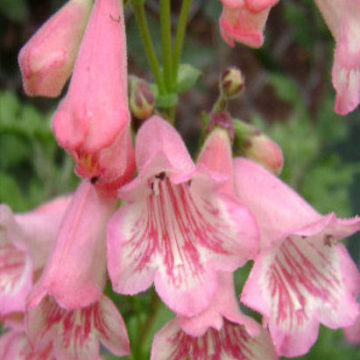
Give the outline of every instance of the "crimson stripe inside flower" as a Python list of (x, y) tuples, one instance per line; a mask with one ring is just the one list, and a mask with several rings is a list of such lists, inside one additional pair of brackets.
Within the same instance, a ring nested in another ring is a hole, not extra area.
[[(163, 171), (147, 181), (149, 193), (146, 199), (146, 211), (142, 213), (132, 227), (130, 241), (133, 255), (137, 252), (146, 234), (149, 239), (141, 257), (134, 256), (134, 272), (141, 270), (146, 266), (152, 253), (157, 251), (162, 253), (167, 275), (175, 277), (174, 268), (186, 266), (192, 276), (199, 276), (203, 269), (201, 255), (197, 247), (201, 246), (217, 253), (228, 254), (227, 250), (223, 247), (223, 241), (232, 240), (230, 236), (226, 231), (227, 223), (222, 221), (220, 211), (207, 199), (200, 198), (191, 191), (192, 182), (173, 184)], [(187, 281), (185, 277), (178, 281)]]
[(274, 262), (269, 269), (269, 288), (273, 302), (273, 308), (275, 316), (275, 320), (278, 325), (289, 330), (304, 326), (312, 315), (312, 308), (318, 301), (327, 306), (337, 307), (338, 299), (341, 293), (341, 279), (339, 279), (339, 273), (332, 261), (332, 254), (333, 250), (329, 236), (325, 235), (322, 241), (312, 241), (308, 238), (295, 236), (289, 237), (283, 242), (274, 258)]
[(22, 279), (24, 275), (24, 271), (26, 266), (26, 255), (23, 251), (16, 249), (13, 245), (9, 244), (0, 247), (0, 295), (9, 295), (11, 292), (15, 292), (17, 288), (24, 284), (23, 283)]
[(185, 359), (200, 360), (206, 359), (211, 360), (224, 359), (238, 359), (245, 360), (250, 359), (254, 360), (267, 359), (271, 359), (275, 358), (272, 345), (268, 337), (263, 334), (256, 338), (249, 335), (243, 326), (224, 319), (224, 325), (220, 331), (210, 328), (207, 331), (202, 337), (192, 337), (180, 329), (167, 337), (166, 341), (171, 344), (171, 351), (168, 355), (168, 358), (174, 360), (181, 360)]

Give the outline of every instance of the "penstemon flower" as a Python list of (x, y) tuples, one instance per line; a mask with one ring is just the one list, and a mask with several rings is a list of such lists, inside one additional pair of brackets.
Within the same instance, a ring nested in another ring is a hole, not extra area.
[(273, 175), (260, 166), (248, 160), (239, 158), (235, 162), (235, 181), (238, 197), (255, 215), (261, 231), (261, 250), (242, 292), (241, 301), (263, 314), (265, 323), (269, 328), (275, 346), (279, 354), (286, 356), (298, 356), (306, 353), (316, 340), (320, 322), (332, 329), (352, 325), (359, 313), (359, 307), (355, 299), (359, 291), (360, 277), (355, 265), (343, 245), (337, 241), (353, 234), (360, 229), (360, 218), (346, 219), (337, 219), (334, 213), (324, 216), (320, 215), (297, 194)]
[(139, 174), (136, 179), (119, 190), (120, 198), (129, 202), (117, 211), (109, 221), (107, 239), (107, 253), (109, 274), (115, 291), (126, 294), (133, 294), (146, 290), (154, 281), (156, 290), (164, 302), (176, 312), (188, 316), (197, 314), (209, 305), (217, 286), (216, 274), (218, 270), (233, 271), (255, 255), (258, 247), (258, 237), (256, 224), (248, 210), (233, 197), (219, 190), (228, 181), (231, 174), (218, 172), (208, 168), (205, 161), (199, 160), (195, 167), (178, 133), (166, 122), (158, 117), (152, 117), (141, 127), (136, 140), (136, 160)]
[(99, 359), (99, 341), (114, 354), (120, 356), (124, 356), (129, 354), (129, 343), (127, 333), (123, 319), (113, 303), (106, 296), (102, 295), (97, 302), (82, 308), (71, 310), (66, 310), (60, 307), (53, 298), (49, 297), (43, 298), (39, 305), (28, 312), (25, 318), (28, 338), (34, 349), (43, 349), (52, 344), (54, 354), (56, 359), (77, 360), (95, 360)]
[(180, 360), (189, 358), (193, 360), (212, 359), (231, 359), (258, 360), (262, 359), (275, 360), (277, 356), (269, 335), (266, 330), (262, 330), (260, 326), (252, 319), (241, 313), (236, 300), (232, 278), (232, 273), (218, 273), (218, 288), (210, 306), (200, 314), (192, 318), (180, 316), (166, 324), (154, 337), (151, 356), (151, 360), (164, 360), (169, 359)]
[(360, 101), (360, 24), (359, 20), (360, 16), (360, 2), (356, 0), (315, 0), (315, 1), (336, 41), (336, 45), (334, 57), (334, 62), (332, 70), (332, 75), (333, 85), (336, 91), (335, 111), (340, 114), (344, 115), (354, 110), (358, 105)]
[(130, 117), (128, 108), (127, 89), (127, 64), (125, 30), (122, 1), (116, 0), (96, 0), (90, 18), (85, 34), (82, 41), (67, 95), (61, 102), (53, 118), (53, 125), (55, 136), (59, 144), (72, 155), (76, 163), (75, 169), (79, 176), (91, 179), (97, 186), (111, 188), (119, 187), (131, 179), (135, 170), (134, 157), (129, 125)]
[(13, 214), (10, 208), (5, 205), (0, 205), (0, 315), (5, 315), (14, 312), (20, 312), (25, 310), (25, 305), (26, 297), (31, 289), (33, 284), (34, 279), (45, 265), (55, 240), (63, 214), (70, 201), (70, 197), (66, 197), (56, 199), (33, 210), (22, 214)]
[(235, 46), (234, 41), (243, 43), (248, 46), (257, 48), (261, 46), (263, 42), (263, 32), (270, 9), (279, 1), (277, 0), (220, 0), (223, 4), (223, 11), (219, 21), (221, 34), (223, 38), (230, 46)]
[(66, 212), (57, 236), (55, 245), (39, 281), (34, 286), (28, 299), (28, 306), (32, 308), (38, 304), (45, 295), (52, 295), (62, 308), (74, 309), (87, 306), (99, 300), (106, 281), (106, 265), (105, 232), (107, 220), (115, 210), (116, 199), (98, 190), (87, 180), (84, 180), (75, 192), (72, 200)]
[(66, 82), (70, 77), (74, 64), (83, 33), (85, 29), (92, 5), (92, 0), (70, 0), (39, 29), (20, 51), (19, 56), (19, 62), (23, 80), (24, 89), (28, 96), (43, 96), (54, 97), (59, 96)]

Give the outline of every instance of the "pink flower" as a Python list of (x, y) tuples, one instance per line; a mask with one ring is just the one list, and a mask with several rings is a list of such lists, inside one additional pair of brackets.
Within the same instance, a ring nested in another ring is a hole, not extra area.
[(19, 54), (19, 63), (23, 78), (23, 83), (26, 94), (32, 96), (43, 96), (54, 97), (58, 96), (71, 74), (83, 33), (85, 29), (92, 5), (92, 0), (71, 0), (65, 5), (42, 26), (25, 45), (21, 50)]
[(3, 360), (55, 360), (57, 359), (54, 353), (54, 348), (52, 342), (49, 342), (42, 347), (35, 350), (30, 343), (25, 333), (25, 331), (16, 329), (12, 329), (1, 335), (0, 340), (0, 359)]
[[(192, 161), (179, 134), (166, 122), (155, 115), (141, 127), (136, 140), (136, 158), (139, 176), (119, 191), (120, 198), (129, 202), (121, 207), (109, 221), (107, 239), (107, 254), (109, 274), (115, 291), (126, 294), (133, 294), (146, 290), (154, 281), (157, 292), (165, 303), (176, 312), (188, 316), (195, 315), (208, 306), (215, 292), (217, 285), (216, 270), (233, 271), (255, 255), (258, 247), (257, 229), (252, 217), (247, 210), (232, 196), (219, 190), (229, 179), (229, 174), (211, 169), (206, 164), (207, 155), (201, 155), (196, 167)], [(215, 154), (214, 163), (231, 163), (231, 157), (227, 159), (219, 154)]]
[(59, 305), (67, 309), (73, 309), (89, 305), (95, 302), (100, 298), (106, 279), (105, 229), (107, 221), (115, 209), (117, 199), (106, 196), (99, 191), (88, 181), (84, 180), (77, 189), (70, 205), (66, 212), (57, 237), (56, 242), (49, 260), (39, 280), (35, 285), (28, 299), (29, 308), (36, 306), (46, 294), (54, 296)]
[(217, 359), (227, 358), (249, 360), (278, 359), (270, 338), (266, 331), (262, 331), (260, 327), (255, 321), (241, 313), (236, 300), (232, 277), (232, 273), (218, 273), (218, 288), (211, 304), (204, 312), (192, 318), (188, 318), (180, 316), (170, 322), (155, 335), (152, 348), (151, 360), (164, 360), (168, 359), (177, 360), (192, 358), (192, 360)]
[(357, 0), (315, 0), (315, 1), (336, 41), (334, 61), (332, 72), (332, 77), (333, 85), (336, 91), (335, 112), (344, 115), (354, 110), (360, 102), (360, 6), (360, 2)]
[(38, 272), (45, 264), (48, 256), (51, 251), (64, 211), (70, 200), (70, 197), (56, 199), (44, 205), (26, 213), (14, 215), (9, 207), (5, 205), (0, 205), (0, 315), (5, 315), (14, 312), (19, 312), (24, 311), (26, 297), (32, 287), (34, 273), (36, 277)]
[(242, 292), (241, 299), (245, 304), (264, 314), (264, 321), (269, 327), (272, 338), (278, 353), (285, 356), (298, 356), (306, 353), (316, 340), (320, 322), (331, 328), (343, 327), (352, 324), (360, 312), (355, 299), (359, 291), (360, 277), (355, 265), (343, 245), (337, 241), (351, 235), (360, 229), (360, 218), (338, 220), (334, 213), (324, 216), (320, 215), (292, 190), (273, 175), (257, 164), (239, 157), (235, 162), (235, 182), (239, 198), (255, 215), (261, 231), (261, 250)]
[(76, 171), (80, 176), (89, 178), (99, 186), (115, 188), (120, 186), (131, 179), (135, 170), (134, 157), (129, 125), (130, 117), (128, 108), (127, 89), (127, 80), (126, 45), (124, 19), (122, 1), (114, 0), (96, 0), (78, 55), (67, 95), (62, 101), (53, 119), (53, 126), (57, 142), (72, 155), (76, 163)]
[(54, 349), (53, 352), (56, 359), (77, 360), (95, 360), (99, 359), (99, 341), (114, 354), (118, 356), (124, 356), (129, 354), (129, 340), (124, 322), (120, 314), (113, 303), (107, 297), (102, 295), (98, 301), (86, 307), (69, 311), (61, 308), (51, 297), (45, 297), (38, 306), (30, 310), (26, 317), (27, 331), (28, 339), (37, 354), (38, 349), (43, 349), (52, 344)]
[(223, 4), (223, 11), (220, 20), (220, 31), (223, 38), (230, 46), (234, 46), (234, 41), (243, 43), (248, 46), (257, 48), (261, 46), (263, 42), (263, 32), (270, 9), (279, 1), (277, 0), (221, 0)]

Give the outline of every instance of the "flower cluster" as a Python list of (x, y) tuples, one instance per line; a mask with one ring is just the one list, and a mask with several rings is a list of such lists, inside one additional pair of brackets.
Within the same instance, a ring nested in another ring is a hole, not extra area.
[[(21, 359), (66, 359), (96, 360), (101, 358), (100, 344), (116, 356), (124, 356), (130, 353), (128, 334), (122, 317), (116, 305), (104, 293), (106, 282), (110, 279), (114, 292), (133, 296), (154, 285), (157, 295), (176, 316), (153, 337), (151, 360), (266, 359), (304, 355), (316, 341), (320, 323), (331, 328), (347, 327), (349, 335), (360, 312), (356, 299), (360, 289), (360, 275), (341, 240), (360, 230), (360, 218), (338, 219), (335, 214), (321, 215), (276, 176), (281, 171), (283, 159), (280, 147), (254, 127), (234, 122), (226, 111), (213, 111), (204, 142), (194, 163), (180, 135), (161, 113), (154, 114), (153, 96), (147, 85), (136, 80), (136, 88), (141, 90), (131, 107), (145, 103), (146, 109), (135, 114), (143, 121), (132, 144), (128, 91), (126, 45), (123, 1), (114, 0), (70, 0), (26, 44), (19, 55), (25, 90), (28, 95), (58, 96), (71, 75), (69, 86), (53, 117), (52, 126), (57, 141), (74, 159), (76, 172), (82, 181), (74, 193), (51, 201), (27, 213), (14, 214), (7, 205), (0, 205), (0, 314), (5, 332), (0, 338), (0, 360)], [(358, 2), (315, 0), (337, 41), (333, 71), (334, 85), (337, 91), (336, 111), (343, 113), (353, 110), (359, 101), (359, 50), (358, 46), (360, 6)], [(232, 47), (235, 41), (254, 47), (262, 45), (264, 27), (270, 9), (278, 0), (222, 0), (224, 8), (220, 20), (221, 35)], [(241, 311), (233, 282), (233, 273), (251, 260), (254, 264), (240, 295), (241, 302), (262, 315), (262, 325)], [(233, 69), (221, 78), (226, 89), (232, 89), (230, 96), (243, 87), (243, 77)], [(339, 15), (338, 5), (350, 15), (345, 23)], [(241, 157), (233, 157), (232, 142), (240, 148)]]

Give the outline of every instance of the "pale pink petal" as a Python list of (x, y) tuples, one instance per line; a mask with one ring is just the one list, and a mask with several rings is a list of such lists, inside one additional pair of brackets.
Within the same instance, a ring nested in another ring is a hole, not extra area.
[(243, 314), (240, 310), (235, 291), (233, 280), (233, 273), (229, 272), (217, 272), (218, 287), (209, 307), (205, 309), (202, 313), (191, 318), (178, 315), (177, 321), (182, 330), (192, 336), (201, 336), (211, 327), (219, 331), (220, 331), (223, 325), (223, 317), (232, 322), (245, 326), (246, 330), (252, 336), (257, 336), (260, 332), (260, 326), (253, 319)]
[(175, 320), (172, 320), (159, 331), (155, 336), (153, 342), (151, 356), (151, 360), (183, 360), (187, 359), (196, 360), (216, 360), (223, 359), (236, 360), (240, 359), (245, 360), (270, 360), (277, 359), (277, 357), (270, 339), (270, 338), (264, 330), (258, 337), (252, 337), (248, 334), (243, 326), (225, 320), (224, 325), (220, 331), (209, 329), (202, 337), (193, 337), (187, 334), (180, 329)]
[(235, 166), (235, 179), (237, 196), (255, 215), (258, 223), (261, 229), (261, 247), (271, 246), (283, 236), (285, 232), (291, 232), (313, 223), (322, 218), (312, 207), (293, 190), (275, 176), (266, 170), (261, 166), (249, 160), (242, 158), (238, 158), (234, 160)]
[(208, 305), (216, 287), (215, 270), (233, 271), (255, 256), (258, 248), (258, 236), (256, 224), (249, 212), (235, 198), (213, 191), (205, 180), (205, 186), (202, 176), (196, 177), (190, 182), (173, 184), (164, 171), (154, 177), (148, 178), (147, 189), (138, 189), (143, 195), (143, 200), (120, 208), (110, 221), (108, 227), (108, 270), (115, 289), (121, 293), (135, 293), (143, 290), (150, 285), (156, 269), (155, 287), (165, 303), (176, 312), (189, 316), (198, 313)]
[(114, 0), (97, 0), (94, 5), (86, 31), (82, 41), (67, 95), (60, 105), (53, 119), (53, 125), (56, 138), (60, 145), (68, 150), (75, 150), (81, 153), (91, 154), (111, 145), (119, 134), (129, 124), (129, 116), (127, 100), (127, 81), (126, 44), (122, 1)]
[(69, 198), (60, 198), (49, 202), (31, 211), (21, 214), (13, 214), (10, 208), (5, 205), (0, 205), (0, 314), (6, 314), (16, 311), (24, 311), (26, 298), (32, 286), (33, 271), (36, 271), (44, 265), (52, 248), (60, 222), (66, 206), (69, 202)]
[(43, 25), (24, 46), (19, 53), (19, 64), (22, 72), (24, 89), (28, 96), (42, 96), (55, 97), (60, 95), (61, 91), (71, 74), (83, 33), (85, 29), (90, 12), (92, 4), (91, 0), (71, 0), (66, 4)]
[(332, 71), (332, 77), (333, 85), (336, 91), (335, 111), (341, 115), (345, 115), (355, 109), (358, 105), (360, 101), (360, 23), (360, 4), (358, 0), (315, 0), (315, 1), (336, 41), (334, 60)]
[[(109, 349), (117, 355), (128, 355), (129, 345), (126, 330), (121, 316), (111, 302), (107, 298), (102, 297), (99, 302), (93, 304), (87, 307), (68, 311), (59, 307), (59, 306), (51, 297), (45, 297), (41, 303), (36, 307), (30, 310), (26, 319), (29, 339), (35, 348), (41, 347), (50, 341), (54, 341), (55, 351), (57, 358), (71, 360), (97, 360), (99, 357), (99, 341), (103, 342), (105, 346), (109, 345)], [(114, 326), (114, 328), (109, 328), (109, 326)]]
[(314, 210), (298, 195), (273, 175), (255, 163), (242, 159), (235, 159), (235, 182), (239, 198), (251, 209), (256, 216), (262, 233), (262, 243), (263, 249), (256, 261), (243, 290), (241, 298), (244, 303), (262, 313), (269, 326), (274, 343), (279, 353), (286, 356), (298, 356), (307, 352), (316, 339), (320, 322), (329, 327), (334, 328), (346, 326), (352, 323), (359, 312), (358, 305), (355, 300), (359, 291), (360, 277), (355, 265), (343, 246), (336, 242), (344, 237), (349, 236), (360, 229), (360, 218), (340, 220), (332, 213), (323, 217)]
[(32, 273), (33, 271), (30, 258), (22, 251), (9, 244), (7, 245), (0, 246), (0, 315), (5, 315), (12, 312), (18, 312), (25, 311), (25, 300), (32, 286)]
[(153, 116), (143, 124), (138, 133), (136, 139), (136, 163), (140, 176), (152, 176), (162, 171), (168, 171), (173, 182), (185, 181), (189, 179), (189, 174), (193, 173), (195, 169), (194, 164), (189, 154), (181, 137), (169, 123), (157, 116)]
[[(220, 128), (213, 130), (206, 140), (202, 148), (197, 161), (197, 168), (204, 168), (215, 173), (210, 175), (213, 177), (216, 176), (216, 172), (223, 175), (224, 185), (219, 190), (228, 194), (234, 194), (233, 181), (233, 167), (232, 152), (229, 134), (226, 130)], [(220, 182), (222, 180), (220, 176), (219, 178)]]
[(124, 356), (130, 354), (129, 341), (124, 321), (114, 304), (109, 298), (102, 296), (98, 305), (98, 311), (94, 315), (94, 323), (99, 339), (104, 346), (117, 356)]
[(243, 1), (236, 3), (236, 1), (223, 1), (224, 7), (219, 21), (221, 34), (223, 38), (230, 46), (234, 46), (234, 41), (239, 42), (251, 47), (260, 47), (263, 42), (263, 32), (268, 15), (271, 8), (277, 1), (249, 1)]
[(106, 268), (105, 231), (107, 221), (115, 209), (116, 199), (107, 197), (100, 192), (88, 181), (84, 180), (75, 192), (74, 197), (66, 213), (62, 224), (51, 256), (40, 279), (32, 291), (28, 299), (29, 307), (36, 306), (46, 294), (53, 295), (59, 304), (65, 308), (70, 309), (86, 306), (98, 300), (105, 282)]
[(25, 333), (21, 331), (10, 330), (10, 331), (0, 336), (0, 359), (3, 360), (56, 360), (53, 350), (52, 343), (47, 343), (45, 347), (35, 350), (28, 341)]
[(274, 343), (279, 353), (285, 356), (298, 356), (306, 353), (316, 340), (320, 322), (332, 328), (342, 327), (352, 323), (359, 312), (358, 306), (355, 300), (360, 282), (360, 278), (355, 266), (344, 248), (339, 244), (335, 246), (328, 242), (328, 235), (324, 231), (320, 234), (308, 237), (298, 235), (288, 236), (278, 248), (268, 250), (263, 252), (256, 261), (242, 292), (241, 300), (249, 306), (262, 313), (267, 320)]

